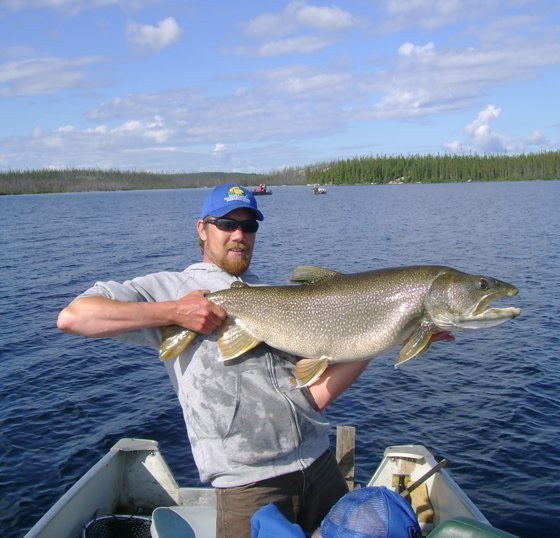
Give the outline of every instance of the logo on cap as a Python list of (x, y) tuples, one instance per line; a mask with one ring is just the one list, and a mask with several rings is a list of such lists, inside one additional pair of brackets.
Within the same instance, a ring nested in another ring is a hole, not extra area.
[(227, 203), (237, 201), (241, 201), (251, 205), (251, 202), (243, 189), (237, 186), (233, 186), (228, 190), (227, 195), (224, 199)]

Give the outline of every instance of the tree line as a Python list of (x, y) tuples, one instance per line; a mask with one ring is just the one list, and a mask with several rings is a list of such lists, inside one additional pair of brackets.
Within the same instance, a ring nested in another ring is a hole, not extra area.
[(366, 183), (382, 184), (393, 183), (424, 183), (482, 181), (505, 181), (547, 179), (560, 179), (560, 151), (554, 151), (513, 156), (495, 155), (490, 156), (470, 155), (430, 155), (358, 157), (307, 168), (306, 177), (308, 182), (323, 184), (343, 184)]
[(108, 169), (63, 169), (59, 170), (43, 169), (35, 170), (0, 172), (0, 194), (26, 194), (126, 190), (163, 189), (212, 186), (228, 182), (242, 182), (256, 180), (256, 174), (200, 173), (158, 173), (127, 171)]
[(489, 156), (469, 155), (417, 155), (357, 157), (301, 167), (288, 167), (265, 174), (213, 172), (183, 173), (159, 173), (113, 170), (81, 169), (5, 171), (0, 173), (0, 194), (27, 194), (96, 191), (157, 189), (208, 187), (229, 182), (249, 186), (265, 183), (269, 185), (346, 184), (431, 183), (438, 182), (503, 181), (545, 179), (560, 179), (560, 150), (513, 156), (493, 155)]

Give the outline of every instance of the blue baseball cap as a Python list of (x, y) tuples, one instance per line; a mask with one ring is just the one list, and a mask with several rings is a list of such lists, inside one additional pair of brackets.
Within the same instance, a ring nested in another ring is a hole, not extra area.
[(322, 538), (422, 538), (422, 532), (415, 514), (408, 501), (398, 494), (381, 485), (380, 487), (366, 487), (353, 490), (340, 499), (331, 509), (321, 524), (319, 533)]
[(256, 200), (252, 193), (246, 188), (231, 183), (215, 187), (206, 199), (203, 205), (200, 219), (206, 218), (207, 216), (222, 217), (232, 211), (242, 208), (251, 210), (254, 214), (256, 219), (260, 221), (264, 220), (263, 214), (259, 211)]

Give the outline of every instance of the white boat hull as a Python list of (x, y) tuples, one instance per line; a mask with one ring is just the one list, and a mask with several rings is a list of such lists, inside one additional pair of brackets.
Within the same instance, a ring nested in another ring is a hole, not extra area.
[[(121, 439), (121, 440), (62, 496), (25, 536), (25, 538), (68, 538), (81, 536), (83, 527), (96, 516), (111, 514), (135, 514), (151, 516), (154, 509), (163, 506), (173, 506), (206, 507), (198, 514), (203, 514), (205, 520), (213, 516), (212, 529), (215, 521), (215, 494), (212, 488), (193, 487), (180, 488), (160, 452), (158, 443), (152, 440), (134, 439)], [(215, 535), (203, 535), (213, 538)]]
[[(489, 525), (488, 520), (446, 471), (442, 469), (426, 480), (422, 486), (412, 493), (412, 504), (416, 509), (417, 515), (423, 531), (427, 532), (445, 521), (457, 517), (466, 517)], [(377, 486), (381, 485), (400, 493), (399, 481), (402, 487), (408, 487), (438, 464), (431, 452), (421, 445), (402, 445), (387, 448), (384, 453), (384, 457), (367, 486)], [(427, 501), (432, 506), (423, 510)]]
[[(130, 514), (150, 517), (157, 508), (162, 520), (179, 517), (188, 522), (197, 537), (215, 538), (216, 500), (213, 488), (179, 486), (160, 452), (157, 441), (137, 439), (122, 439), (62, 496), (25, 536), (25, 538), (68, 538), (82, 536), (83, 529), (92, 519), (110, 514)], [(441, 470), (426, 480), (415, 492), (424, 490), (431, 509), (417, 512), (426, 535), (434, 526), (438, 532), (444, 527), (443, 522), (462, 516), (469, 518), (468, 522), (479, 526), (477, 536), (511, 536), (490, 526), (485, 517), (445, 470)], [(383, 486), (398, 491), (399, 485), (408, 487), (438, 463), (432, 455), (423, 445), (405, 445), (386, 448), (382, 461), (367, 486)], [(155, 524), (157, 519), (154, 515), (151, 532), (154, 537), (160, 536)], [(455, 529), (449, 536), (460, 538), (468, 536)], [(412, 505), (418, 493), (412, 492)], [(422, 520), (427, 513), (430, 517), (426, 521)]]

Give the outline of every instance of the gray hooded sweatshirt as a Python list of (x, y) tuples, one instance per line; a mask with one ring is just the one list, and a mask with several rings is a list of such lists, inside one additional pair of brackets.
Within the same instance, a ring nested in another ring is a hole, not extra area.
[[(324, 413), (316, 410), (309, 389), (293, 387), (292, 382), (295, 357), (262, 344), (230, 363), (224, 364), (218, 360), (217, 335), (208, 336), (200, 335), (179, 357), (164, 362), (183, 411), (193, 455), (202, 482), (211, 482), (214, 487), (227, 487), (243, 485), (307, 468), (329, 447), (329, 426)], [(122, 301), (147, 302), (175, 300), (194, 290), (204, 289), (214, 291), (229, 288), (237, 278), (208, 263), (196, 263), (181, 272), (161, 272), (122, 282), (98, 282), (79, 297), (97, 295)], [(115, 338), (130, 343), (150, 346), (158, 350), (162, 339), (160, 329), (154, 328), (118, 334)], [(248, 271), (241, 279), (252, 286), (260, 284), (259, 279)]]

